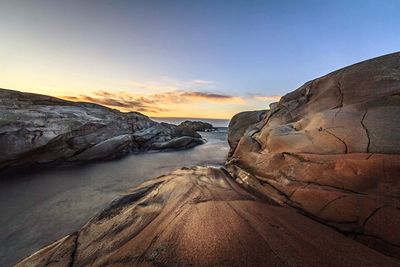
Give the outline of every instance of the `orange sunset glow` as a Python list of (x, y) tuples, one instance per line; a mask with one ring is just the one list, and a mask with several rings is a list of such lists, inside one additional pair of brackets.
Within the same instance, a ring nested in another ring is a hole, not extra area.
[[(54, 96), (67, 100), (96, 103), (126, 112), (131, 111), (137, 111), (149, 116), (160, 117), (186, 117), (199, 118), (228, 119), (240, 111), (250, 109), (263, 109), (273, 102), (279, 101), (280, 96), (247, 95), (239, 96), (216, 92), (217, 82), (204, 80), (179, 81), (168, 77), (162, 77), (157, 81), (142, 82), (132, 81), (118, 82), (108, 79), (91, 80), (87, 77), (80, 79), (74, 79), (60, 73), (49, 69), (44, 72), (52, 74), (44, 77), (43, 73), (26, 73), (29, 79), (21, 79), (6, 72), (0, 73), (0, 78), (3, 82), (3, 88), (16, 88), (22, 91)], [(89, 83), (93, 83), (100, 88), (108, 87), (113, 89), (95, 89), (91, 90), (86, 88), (93, 88)]]

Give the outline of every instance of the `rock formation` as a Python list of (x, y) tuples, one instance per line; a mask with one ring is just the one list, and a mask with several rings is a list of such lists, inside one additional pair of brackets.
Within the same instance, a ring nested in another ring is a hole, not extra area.
[(256, 124), (260, 122), (265, 115), (267, 111), (265, 110), (258, 111), (248, 111), (239, 113), (233, 116), (229, 123), (228, 130), (228, 141), (230, 148), (229, 156), (231, 156), (234, 150), (241, 138), (246, 132), (250, 130), (254, 130)]
[(350, 66), (307, 83), (270, 106), (271, 110), (237, 114), (231, 121), (229, 141), (232, 150), (227, 162), (227, 170), (203, 167), (183, 168), (171, 174), (147, 181), (113, 203), (78, 231), (61, 239), (19, 262), (16, 266), (121, 266), (125, 265), (148, 266), (394, 266), (400, 266), (400, 123), (400, 52)]
[(18, 263), (17, 266), (196, 266), (367, 266), (398, 266), (394, 260), (346, 237), (332, 229), (302, 215), (294, 210), (278, 206), (269, 200), (254, 196), (238, 185), (228, 173), (220, 169), (201, 167), (195, 167), (190, 169), (184, 168), (169, 175), (148, 181), (114, 202), (80, 230), (44, 248)]
[(0, 169), (13, 168), (20, 166), (67, 161), (72, 162), (99, 159), (110, 159), (128, 152), (137, 152), (149, 150), (172, 149), (185, 149), (203, 143), (201, 136), (191, 129), (185, 129), (170, 124), (154, 122), (145, 115), (135, 112), (124, 113), (97, 104), (67, 101), (52, 97), (9, 90), (0, 89), (0, 145), (2, 152), (0, 156)]
[[(238, 144), (230, 142), (233, 151), (228, 166), (233, 175), (245, 186), (274, 200), (281, 205), (292, 208), (319, 222), (335, 229), (351, 238), (383, 253), (400, 259), (400, 73), (400, 53), (395, 53), (356, 64), (339, 70), (309, 82), (281, 98), (265, 115), (257, 124), (249, 128), (245, 124), (242, 128), (243, 135)], [(241, 123), (233, 121), (233, 125)]]
[(215, 128), (214, 128), (212, 124), (206, 122), (198, 121), (191, 121), (187, 120), (179, 124), (179, 127), (193, 129), (191, 130), (203, 132), (215, 131), (217, 129)]

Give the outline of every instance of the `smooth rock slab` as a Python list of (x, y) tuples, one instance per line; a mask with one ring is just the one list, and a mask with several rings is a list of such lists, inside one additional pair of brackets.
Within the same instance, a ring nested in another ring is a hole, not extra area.
[(15, 265), (18, 266), (146, 266), (324, 266), (399, 266), (398, 262), (300, 214), (291, 208), (278, 206), (270, 199), (260, 199), (251, 194), (238, 185), (228, 173), (221, 169), (202, 167), (195, 167), (190, 169), (184, 168), (167, 175), (146, 182), (114, 202), (107, 208), (78, 231), (46, 247)]

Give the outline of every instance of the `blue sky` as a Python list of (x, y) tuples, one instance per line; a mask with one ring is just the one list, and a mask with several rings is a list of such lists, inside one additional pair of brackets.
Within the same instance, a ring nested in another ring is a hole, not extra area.
[(0, 61), (0, 87), (47, 94), (66, 98), (97, 102), (109, 105), (110, 99), (116, 100), (114, 107), (124, 110), (138, 110), (153, 116), (203, 116), (217, 118), (226, 118), (241, 110), (266, 108), (271, 101), (296, 88), (305, 82), (341, 67), (363, 60), (400, 50), (400, 1), (299, 1), (155, 1), (81, 0), (77, 1), (39, 0), (0, 0)]

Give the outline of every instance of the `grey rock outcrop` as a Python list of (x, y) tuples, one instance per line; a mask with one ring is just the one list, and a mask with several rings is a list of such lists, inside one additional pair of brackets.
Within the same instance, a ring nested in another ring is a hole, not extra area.
[(179, 127), (191, 129), (195, 131), (205, 132), (214, 131), (217, 129), (211, 124), (206, 122), (198, 121), (192, 121), (186, 120), (178, 125)]
[(174, 125), (154, 122), (145, 115), (135, 112), (125, 113), (96, 104), (68, 101), (48, 96), (21, 92), (10, 90), (0, 89), (0, 145), (1, 149), (0, 160), (0, 169), (47, 163), (74, 161), (72, 162), (115, 158), (129, 152), (140, 152), (148, 150), (173, 149), (185, 149), (203, 143), (201, 136), (191, 129), (182, 129)]

